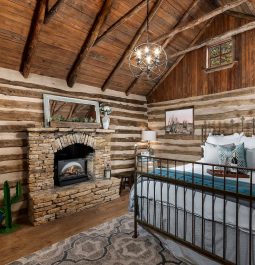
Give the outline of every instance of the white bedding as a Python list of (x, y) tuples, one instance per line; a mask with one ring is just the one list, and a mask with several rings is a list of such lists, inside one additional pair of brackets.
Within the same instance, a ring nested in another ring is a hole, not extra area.
[[(154, 185), (155, 187), (155, 201), (161, 201), (161, 187), (162, 189), (162, 201), (165, 205), (167, 202), (167, 192), (169, 188), (169, 203), (173, 205), (177, 204), (177, 207), (184, 210), (184, 188), (180, 187), (177, 188), (177, 203), (175, 201), (175, 185), (165, 183), (161, 184), (160, 182), (151, 180), (149, 181), (143, 179), (143, 182), (137, 184), (137, 190), (138, 196), (143, 196), (147, 197), (152, 200), (154, 200)], [(244, 231), (249, 231), (250, 227), (249, 221), (250, 213), (250, 208), (243, 204), (241, 200), (238, 206), (238, 210), (239, 220), (238, 227)], [(237, 212), (236, 210), (237, 204), (233, 199), (226, 198), (226, 209), (225, 218), (226, 224), (236, 226), (236, 216)], [(224, 216), (224, 199), (217, 197), (214, 204), (214, 220), (216, 221), (223, 222)], [(208, 194), (204, 195), (204, 219), (212, 220), (213, 213), (212, 208), (212, 204), (213, 196)], [(196, 191), (194, 197), (194, 214), (202, 217), (202, 192)], [(186, 191), (185, 201), (186, 205), (186, 211), (192, 213), (192, 190), (187, 188)], [(252, 209), (252, 229), (255, 233), (255, 209)], [(194, 173), (202, 173), (202, 166), (198, 164), (195, 164), (194, 169)], [(192, 172), (192, 164), (186, 164), (185, 167), (185, 172)], [(250, 179), (239, 179), (239, 182), (250, 182)], [(208, 174), (206, 172), (209, 166), (204, 166), (204, 174)], [(183, 166), (175, 168), (176, 170), (181, 171), (183, 170)], [(130, 197), (132, 201), (134, 191), (132, 189)], [(253, 183), (255, 183), (255, 178), (253, 175)]]

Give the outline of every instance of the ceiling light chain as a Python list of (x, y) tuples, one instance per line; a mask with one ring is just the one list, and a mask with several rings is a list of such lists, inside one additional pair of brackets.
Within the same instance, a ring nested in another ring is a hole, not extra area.
[(155, 43), (150, 43), (149, 38), (149, 0), (147, 0), (147, 11), (146, 24), (147, 42), (139, 45), (134, 48), (130, 55), (129, 60), (129, 66), (131, 71), (135, 77), (140, 77), (138, 76), (144, 75), (148, 79), (153, 80), (161, 76), (166, 68), (167, 64), (167, 55), (162, 46)]

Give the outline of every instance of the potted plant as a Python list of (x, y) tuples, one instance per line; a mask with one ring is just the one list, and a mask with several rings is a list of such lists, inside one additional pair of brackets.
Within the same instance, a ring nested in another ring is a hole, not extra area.
[(112, 110), (110, 106), (106, 105), (103, 103), (101, 103), (100, 106), (100, 112), (104, 115), (102, 119), (103, 128), (106, 129), (108, 129), (110, 124), (110, 119), (109, 115), (111, 114)]

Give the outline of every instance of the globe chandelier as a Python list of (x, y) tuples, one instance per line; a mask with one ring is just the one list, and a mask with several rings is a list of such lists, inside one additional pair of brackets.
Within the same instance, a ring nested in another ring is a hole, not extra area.
[(129, 59), (129, 66), (131, 71), (133, 75), (137, 78), (141, 76), (145, 76), (148, 80), (152, 80), (156, 79), (162, 75), (166, 68), (167, 64), (167, 57), (166, 53), (164, 49), (161, 45), (154, 43), (149, 42), (149, 0), (147, 0), (147, 11), (146, 24), (147, 42), (140, 44), (134, 48), (130, 54)]

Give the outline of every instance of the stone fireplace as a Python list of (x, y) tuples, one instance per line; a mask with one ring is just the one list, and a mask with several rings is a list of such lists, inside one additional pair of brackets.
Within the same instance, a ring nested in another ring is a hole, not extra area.
[(119, 179), (113, 178), (107, 180), (103, 178), (105, 162), (110, 161), (111, 137), (113, 130), (93, 129), (48, 128), (32, 128), (28, 130), (29, 153), (28, 151), (29, 173), (28, 183), (29, 193), (29, 218), (34, 225), (38, 225), (94, 206), (100, 203), (106, 202), (115, 199), (119, 197), (119, 187), (120, 183)]

